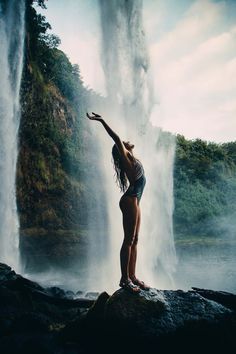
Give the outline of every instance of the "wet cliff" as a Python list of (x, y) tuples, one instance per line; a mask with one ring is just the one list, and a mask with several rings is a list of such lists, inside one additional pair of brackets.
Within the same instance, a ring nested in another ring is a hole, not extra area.
[[(90, 128), (85, 116), (86, 111), (90, 108), (92, 101), (98, 104), (101, 100), (96, 94), (84, 86), (80, 73), (78, 65), (72, 65), (68, 58), (58, 47), (60, 40), (57, 36), (48, 33), (51, 27), (44, 17), (35, 11), (33, 1), (28, 0), (26, 4), (26, 24), (25, 57), (23, 76), (21, 87), (21, 103), (22, 111), (18, 145), (19, 149), (17, 175), (17, 199), (20, 224), (20, 244), (22, 258), (27, 269), (47, 267), (47, 263), (61, 265), (83, 257), (83, 246), (86, 242), (86, 234), (88, 226), (88, 204), (93, 202), (94, 192), (84, 177), (85, 173), (91, 177), (95, 172), (97, 162), (94, 158), (89, 148), (92, 144)], [(38, 2), (43, 6), (43, 2)]]

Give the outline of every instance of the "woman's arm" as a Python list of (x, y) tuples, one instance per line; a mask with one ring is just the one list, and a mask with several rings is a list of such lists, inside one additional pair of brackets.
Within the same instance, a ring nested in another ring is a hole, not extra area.
[(120, 138), (110, 127), (104, 120), (101, 116), (93, 112), (92, 111), (93, 116), (92, 116), (87, 113), (87, 117), (91, 120), (96, 120), (102, 123), (103, 126), (109, 135), (113, 140), (117, 146), (118, 149), (120, 153), (124, 158), (129, 160), (127, 156), (127, 154), (128, 150), (125, 147), (121, 139)]

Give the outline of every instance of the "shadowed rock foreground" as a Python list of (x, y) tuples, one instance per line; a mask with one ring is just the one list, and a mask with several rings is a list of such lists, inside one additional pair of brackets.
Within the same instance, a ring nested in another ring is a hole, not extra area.
[(82, 296), (71, 291), (65, 291), (55, 287), (45, 288), (17, 274), (8, 266), (0, 263), (0, 352), (5, 354), (10, 353), (48, 353), (53, 354), (100, 353), (164, 353), (176, 351), (185, 352), (211, 353), (222, 352), (235, 352), (236, 316), (236, 295), (228, 293), (194, 288), (189, 292), (166, 290), (161, 291), (153, 288), (148, 291), (143, 291), (139, 294), (132, 294), (120, 289), (110, 296), (104, 292), (99, 295), (96, 300), (91, 298), (93, 294)]

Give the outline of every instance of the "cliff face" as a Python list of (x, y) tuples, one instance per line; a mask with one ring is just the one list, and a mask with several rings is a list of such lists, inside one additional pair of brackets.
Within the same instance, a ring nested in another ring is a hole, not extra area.
[[(71, 126), (75, 118), (75, 114), (70, 108), (55, 86), (44, 85), (37, 81), (32, 73), (26, 89), (23, 94), (22, 117), (20, 132), (18, 168), (18, 204), (22, 229), (35, 227), (58, 228), (62, 228), (71, 223), (64, 212), (71, 207), (66, 197), (71, 191), (72, 187), (68, 175), (63, 167), (62, 160), (62, 152), (58, 146), (53, 135), (60, 134), (61, 138), (65, 140), (71, 136)], [(77, 193), (77, 189), (73, 192)]]
[(89, 136), (88, 128), (83, 126), (81, 118), (84, 114), (87, 103), (86, 91), (82, 84), (79, 73), (79, 69), (71, 64), (65, 54), (56, 48), (60, 40), (54, 35), (46, 35), (46, 31), (50, 26), (41, 15), (38, 15), (32, 5), (32, 1), (26, 1), (26, 36), (25, 59), (21, 91), (21, 99), (22, 113), (19, 134), (19, 149), (17, 175), (17, 199), (20, 224), (20, 241), (21, 253), (27, 268), (44, 267), (47, 263), (61, 265), (65, 262), (72, 261), (74, 257), (82, 256), (82, 247), (76, 247), (77, 244), (83, 241), (87, 224), (85, 199), (83, 195), (87, 189), (86, 182), (83, 182), (80, 167), (85, 164), (84, 147), (83, 136)]
[[(98, 108), (103, 100), (91, 90), (86, 89), (83, 84), (78, 65), (72, 65), (66, 55), (56, 47), (61, 43), (58, 37), (46, 32), (52, 27), (46, 21), (45, 17), (37, 13), (33, 6), (33, 0), (26, 0), (26, 23), (25, 58), (21, 91), (21, 101), (22, 113), (19, 134), (19, 151), (16, 181), (17, 187), (17, 200), (20, 223), (20, 245), (23, 262), (28, 270), (43, 269), (55, 265), (62, 267), (74, 264), (75, 259), (81, 263), (86, 256), (85, 248), (87, 240), (89, 224), (91, 224), (89, 212), (97, 197), (106, 217), (106, 207), (104, 203), (104, 194), (99, 172), (99, 147), (92, 137), (90, 126), (85, 118), (86, 111), (90, 111), (91, 103)], [(99, 191), (95, 190), (89, 181), (96, 180), (100, 186)], [(44, 1), (37, 1), (40, 6), (44, 6)]]
[[(85, 209), (78, 204), (84, 199), (80, 197), (81, 184), (78, 179), (70, 175), (69, 163), (66, 159), (65, 153), (67, 141), (72, 138), (74, 125), (78, 115), (72, 108), (68, 101), (61, 94), (55, 85), (41, 81), (36, 75), (36, 69), (29, 66), (25, 72), (22, 94), (22, 116), (20, 129), (17, 186), (17, 198), (21, 229), (21, 241), (22, 251), (28, 254), (35, 254), (34, 245), (27, 241), (30, 237), (37, 241), (37, 254), (40, 254), (40, 236), (45, 236), (42, 254), (45, 253), (45, 241), (52, 235), (58, 238), (66, 237), (74, 229), (74, 237), (79, 236), (77, 231), (82, 217), (80, 211)], [(58, 249), (53, 251), (52, 246), (61, 248), (50, 238), (50, 248), (53, 253), (58, 254)], [(31, 250), (26, 248), (33, 246)]]

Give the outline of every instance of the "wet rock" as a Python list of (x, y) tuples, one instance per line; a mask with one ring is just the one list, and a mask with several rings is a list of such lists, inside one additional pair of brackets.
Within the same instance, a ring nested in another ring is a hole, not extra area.
[(101, 293), (91, 292), (87, 293), (67, 291), (57, 287), (43, 288), (38, 284), (17, 274), (8, 265), (0, 264), (0, 347), (1, 353), (57, 353), (69, 354), (102, 352), (110, 353), (112, 347), (112, 353), (142, 353), (147, 352), (147, 347), (152, 352), (156, 349), (160, 353), (187, 352), (191, 349), (191, 353), (196, 352), (200, 353), (235, 352), (236, 313), (235, 311), (236, 295), (223, 292), (195, 288), (189, 291), (175, 290), (162, 290), (152, 289), (135, 294), (120, 289), (110, 296), (105, 292)]
[(66, 292), (62, 289), (58, 287), (55, 286), (53, 287), (46, 288), (46, 291), (52, 296), (54, 296), (60, 298), (65, 298), (66, 296)]
[(105, 309), (107, 302), (110, 297), (110, 295), (106, 292), (102, 292), (98, 297), (96, 301), (90, 308), (88, 311), (87, 316), (87, 317), (98, 321), (98, 325), (99, 323), (99, 321), (97, 320), (101, 320), (105, 319)]
[(84, 293), (85, 295), (84, 291), (78, 290), (75, 295), (77, 296), (75, 297), (84, 297)]
[(69, 290), (68, 289), (65, 293), (67, 298), (72, 299), (76, 298), (75, 297), (75, 293), (73, 291)]
[(8, 280), (12, 279), (16, 279), (17, 277), (16, 273), (7, 265), (2, 263), (0, 263), (0, 284), (1, 284)]
[(72, 300), (75, 294), (71, 291), (66, 291), (57, 287), (53, 287), (46, 289), (40, 286), (40, 285), (17, 274), (8, 265), (0, 264), (0, 271), (0, 352), (5, 354), (10, 353), (58, 353), (67, 353), (64, 349), (72, 353), (79, 344), (77, 343), (70, 345), (66, 340), (62, 341), (61, 333), (65, 326), (75, 320), (79, 320), (81, 317), (85, 316), (89, 309), (95, 301), (88, 298), (84, 299), (78, 299)]
[(204, 298), (197, 293), (190, 291), (186, 292), (179, 290), (176, 291), (152, 289), (148, 291), (143, 291), (139, 294), (130, 294), (122, 289), (114, 293), (109, 299), (106, 304), (105, 313), (106, 318), (120, 323), (124, 323), (132, 321), (142, 336), (151, 336), (157, 338), (164, 334), (174, 333), (179, 328), (189, 327), (189, 324), (205, 323), (206, 324), (217, 323), (231, 314), (232, 311), (218, 303)]
[(94, 299), (94, 300), (98, 298), (99, 294), (99, 292), (87, 292), (85, 295), (85, 297), (90, 299)]
[[(146, 351), (147, 343), (149, 348), (157, 348), (160, 353), (169, 353), (177, 350), (182, 352), (189, 352), (190, 347), (192, 352), (216, 352), (235, 347), (234, 335), (236, 328), (236, 321), (235, 312), (219, 303), (205, 298), (196, 292), (177, 290), (178, 291), (150, 289), (149, 291), (142, 291), (138, 294), (131, 294), (122, 289), (120, 289), (113, 294), (105, 304), (104, 313), (106, 321), (106, 332), (109, 332), (110, 343), (128, 343), (126, 347), (127, 353), (130, 349), (139, 353)], [(236, 298), (236, 295), (231, 294)]]
[(202, 296), (206, 298), (217, 302), (235, 311), (236, 311), (236, 298), (235, 294), (223, 291), (215, 291), (207, 289), (202, 289), (194, 287), (192, 289), (196, 292)]

